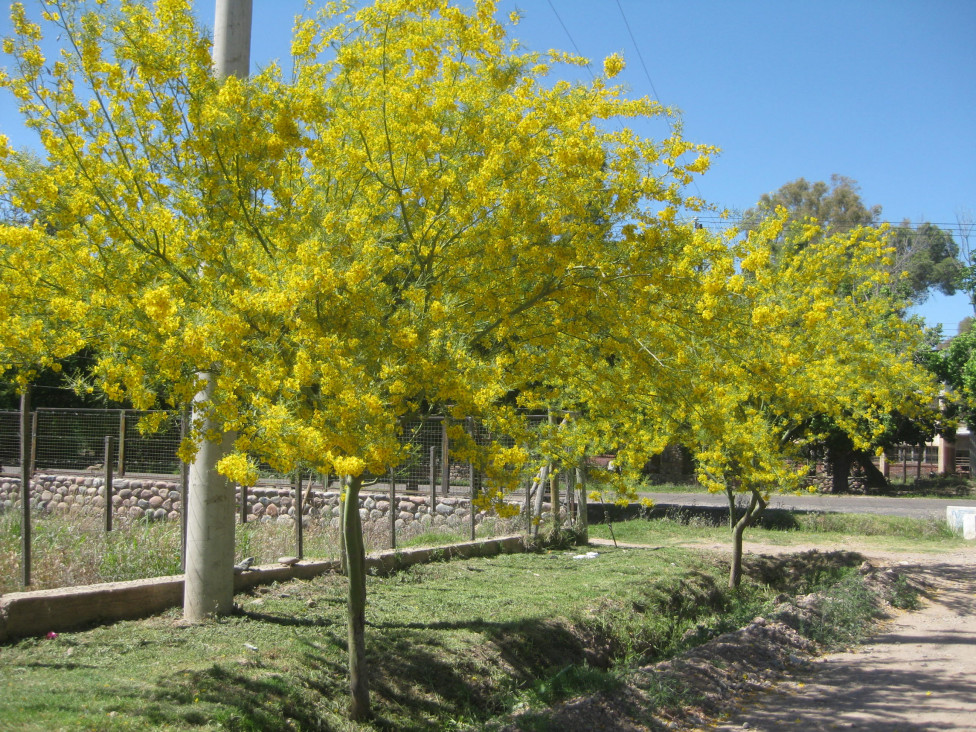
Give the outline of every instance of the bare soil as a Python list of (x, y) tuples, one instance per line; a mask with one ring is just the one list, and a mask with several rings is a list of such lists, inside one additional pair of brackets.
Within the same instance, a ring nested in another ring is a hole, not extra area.
[[(871, 732), (918, 732), (925, 730), (976, 730), (976, 548), (937, 554), (873, 551), (846, 545), (843, 550), (858, 551), (869, 560), (861, 570), (881, 590), (901, 576), (923, 591), (922, 607), (912, 613), (885, 607), (887, 618), (876, 634), (846, 652), (820, 655), (814, 645), (791, 629), (789, 608), (768, 619), (757, 618), (749, 626), (715, 639), (679, 657), (641, 669), (631, 682), (618, 691), (573, 700), (553, 710), (552, 729), (645, 731), (650, 730), (802, 730), (806, 732), (853, 729)], [(780, 554), (832, 547), (765, 546), (747, 543), (749, 554)], [(650, 712), (661, 700), (672, 701), (667, 712)], [(727, 547), (716, 545), (710, 549), (727, 552)]]

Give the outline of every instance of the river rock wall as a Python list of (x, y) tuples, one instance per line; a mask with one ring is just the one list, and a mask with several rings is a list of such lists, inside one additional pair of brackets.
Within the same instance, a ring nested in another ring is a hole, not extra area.
[[(389, 492), (375, 493), (364, 492), (360, 496), (360, 514), (364, 522), (390, 525), (392, 509), (397, 529), (440, 527), (457, 527), (470, 520), (470, 499), (456, 496), (438, 496), (431, 506), (430, 495), (410, 494), (397, 495), (391, 508)], [(57, 514), (103, 516), (105, 509), (104, 477), (89, 475), (36, 475), (31, 482), (31, 511), (41, 514)], [(115, 478), (112, 483), (113, 518), (120, 520), (176, 521), (180, 519), (182, 511), (181, 491), (179, 481), (150, 478)], [(295, 520), (296, 506), (294, 490), (287, 487), (265, 487), (248, 487), (246, 494), (248, 521), (291, 523)], [(305, 522), (324, 521), (335, 527), (339, 525), (339, 491), (313, 489), (303, 503), (302, 514)], [(0, 513), (20, 509), (20, 477), (3, 475), (0, 479)], [(478, 524), (487, 514), (478, 510), (474, 519)], [(237, 498), (239, 508), (241, 489), (237, 488)]]

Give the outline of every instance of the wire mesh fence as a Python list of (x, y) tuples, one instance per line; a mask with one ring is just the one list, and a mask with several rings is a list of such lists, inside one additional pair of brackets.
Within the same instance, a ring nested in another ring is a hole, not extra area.
[[(458, 457), (458, 439), (450, 436), (452, 425), (463, 430), (466, 439), (483, 448), (495, 441), (507, 446), (515, 445), (513, 438), (491, 432), (481, 423), (472, 419), (453, 421), (440, 416), (430, 416), (423, 419), (408, 420), (403, 422), (400, 438), (408, 457), (391, 472), (390, 478), (396, 483), (397, 489), (409, 492), (437, 492), (446, 495), (452, 492), (469, 493), (473, 483), (476, 490), (480, 489), (481, 473), (474, 466)], [(547, 415), (531, 415), (525, 419), (536, 428), (549, 422)]]
[(38, 409), (33, 414), (33, 451), (32, 458), (35, 469), (76, 471), (101, 470), (104, 456), (104, 436), (109, 435), (118, 436), (123, 426), (124, 413), (120, 411), (68, 409)]
[(18, 466), (20, 462), (20, 413), (11, 411), (0, 411), (0, 466)]
[[(177, 455), (182, 433), (182, 415), (178, 412), (150, 412), (130, 410), (67, 408), (38, 408), (32, 414), (32, 472), (100, 472), (104, 470), (106, 435), (113, 438), (112, 468), (116, 475), (178, 475), (181, 469)], [(406, 459), (387, 475), (373, 477), (379, 481), (394, 482), (398, 490), (409, 492), (468, 492), (480, 473), (457, 456), (458, 440), (450, 438), (451, 426), (462, 428), (467, 438), (482, 447), (495, 440), (511, 446), (515, 442), (506, 436), (494, 434), (474, 419), (451, 421), (439, 415), (403, 421), (400, 438), (407, 455)], [(20, 467), (20, 413), (15, 411), (0, 411), (0, 465), (9, 470)], [(278, 483), (291, 477), (277, 473), (262, 463), (261, 482)], [(140, 430), (140, 421), (148, 416), (162, 417), (155, 430)], [(532, 415), (527, 418), (537, 430), (548, 424), (548, 415)]]
[[(117, 475), (178, 475), (181, 467), (177, 452), (181, 439), (181, 414), (177, 412), (150, 412), (130, 410), (65, 408), (37, 408), (32, 414), (32, 471), (98, 472), (104, 469), (105, 436), (114, 437), (112, 466)], [(510, 446), (514, 441), (503, 435), (493, 434), (476, 420), (446, 420), (442, 415), (403, 421), (400, 439), (406, 450), (406, 459), (387, 475), (372, 476), (378, 482), (395, 484), (397, 490), (410, 492), (469, 493), (472, 479), (479, 481), (479, 473), (457, 455), (458, 440), (450, 438), (451, 427), (462, 428), (469, 439), (482, 447), (494, 440)], [(10, 472), (20, 466), (20, 412), (0, 410), (0, 466)], [(938, 464), (938, 448), (934, 446), (899, 445), (886, 450), (886, 458), (891, 468), (923, 465), (923, 471)], [(548, 414), (525, 417), (536, 432), (559, 428), (551, 423)], [(290, 478), (263, 465), (261, 483), (277, 483)], [(154, 431), (140, 430), (140, 420), (151, 415), (162, 419)], [(826, 460), (820, 453), (807, 456), (813, 474)], [(968, 466), (968, 451), (961, 450), (962, 461)]]
[[(173, 475), (179, 473), (178, 449), (181, 437), (180, 415), (176, 413), (161, 413), (162, 421), (157, 430), (143, 434), (139, 427), (141, 418), (154, 413), (131, 410), (40, 408), (32, 413), (32, 471), (94, 472), (104, 469), (105, 436), (114, 437), (113, 468), (120, 476), (128, 473)], [(7, 468), (20, 466), (20, 414), (16, 412), (0, 412), (0, 464)]]
[(129, 473), (168, 474), (179, 474), (180, 464), (177, 453), (182, 437), (181, 415), (176, 412), (166, 413), (161, 424), (154, 431), (146, 432), (140, 431), (140, 420), (150, 413), (144, 412), (123, 412), (124, 425), (120, 431), (123, 439), (119, 447), (119, 462), (120, 470)]
[[(180, 413), (44, 407), (28, 415), (32, 438), (30, 500), (24, 502), (18, 477), (5, 476), (0, 486), (0, 515), (22, 504), (21, 526), (26, 527), (19, 567), (24, 587), (32, 585), (31, 514), (64, 523), (78, 546), (102, 546), (116, 529), (127, 532), (150, 531), (149, 526), (187, 520), (185, 510), (188, 486), (176, 454), (184, 428)], [(403, 422), (400, 436), (406, 457), (395, 470), (372, 477), (370, 490), (361, 497), (365, 535), (374, 545), (395, 548), (398, 541), (431, 531), (470, 539), (537, 528), (547, 515), (555, 522), (579, 520), (572, 512), (573, 496), (554, 500), (559, 511), (542, 508), (543, 485), (537, 480), (535, 494), (541, 500), (531, 516), (527, 490), (524, 503), (513, 496), (505, 500), (516, 505), (516, 513), (496, 513), (479, 499), (484, 485), (475, 447), (498, 442), (510, 447), (516, 442), (510, 437), (493, 433), (473, 419), (459, 420), (432, 416)], [(334, 490), (336, 477), (309, 472), (307, 468), (289, 475), (269, 474), (261, 486), (236, 490), (240, 524), (264, 527), (258, 532), (246, 532), (237, 538), (293, 531), (294, 555), (304, 557), (306, 529), (312, 538), (336, 534), (340, 495)], [(0, 449), (8, 473), (19, 466), (20, 412), (0, 412)], [(547, 414), (529, 418), (540, 435), (522, 435), (523, 442), (534, 443), (553, 427)], [(142, 417), (153, 417), (154, 431), (139, 430)], [(41, 552), (43, 556), (59, 556), (58, 550)], [(158, 530), (171, 538), (182, 534)], [(567, 477), (566, 492), (573, 490)]]

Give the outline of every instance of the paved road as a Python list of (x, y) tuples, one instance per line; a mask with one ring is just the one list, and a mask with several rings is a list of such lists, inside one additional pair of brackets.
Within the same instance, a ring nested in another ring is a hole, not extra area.
[[(976, 507), (976, 499), (893, 498), (861, 496), (809, 495), (804, 496), (782, 495), (772, 495), (769, 507), (776, 509), (845, 513), (866, 513), (921, 518), (946, 518), (946, 506), (967, 506)], [(642, 493), (641, 495), (652, 499), (658, 507), (674, 506), (679, 507), (709, 506), (727, 508), (728, 504), (725, 494), (701, 493)]]

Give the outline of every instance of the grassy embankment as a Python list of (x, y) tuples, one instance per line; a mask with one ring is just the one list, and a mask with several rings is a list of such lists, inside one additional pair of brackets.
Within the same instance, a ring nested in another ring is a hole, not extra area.
[[(843, 641), (871, 616), (870, 605), (856, 600), (857, 556), (848, 554), (764, 561), (738, 593), (725, 589), (726, 566), (714, 554), (672, 546), (657, 550), (600, 548), (596, 559), (578, 559), (574, 549), (417, 566), (390, 577), (370, 577), (367, 640), (377, 721), (354, 729), (442, 729), (491, 728), (494, 721), (520, 709), (529, 728), (545, 729), (546, 707), (565, 697), (618, 686), (635, 667), (670, 655), (767, 611), (778, 592), (802, 593), (828, 586), (840, 586), (837, 615), (819, 629), (844, 628)], [(326, 576), (312, 581), (283, 584), (238, 596), (239, 614), (205, 626), (183, 627), (178, 609), (144, 621), (126, 622), (50, 638), (26, 639), (0, 648), (0, 729), (351, 729), (343, 719), (345, 699), (345, 583), (342, 577)], [(618, 535), (683, 541), (696, 541), (706, 529), (678, 521), (637, 521), (614, 526)], [(904, 525), (904, 543), (955, 546), (955, 540), (941, 535), (918, 540), (930, 530)], [(664, 704), (684, 701), (674, 696), (660, 700)]]

